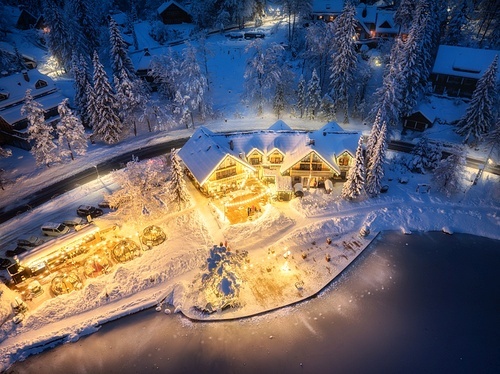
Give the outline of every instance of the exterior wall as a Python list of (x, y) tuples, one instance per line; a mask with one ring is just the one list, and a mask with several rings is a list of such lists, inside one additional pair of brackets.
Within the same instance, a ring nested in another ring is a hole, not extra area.
[(172, 24), (191, 23), (192, 21), (191, 16), (183, 10), (174, 4), (172, 4), (160, 14), (161, 21), (165, 24)]
[(229, 189), (238, 189), (240, 186), (242, 181), (247, 177), (249, 170), (241, 163), (230, 157), (226, 157), (221, 164), (212, 174), (208, 180), (203, 184), (202, 188), (206, 193), (211, 194), (218, 192), (223, 192)]
[(433, 91), (438, 94), (445, 94), (451, 97), (456, 97), (471, 98), (472, 94), (476, 87), (477, 81), (476, 79), (442, 74), (438, 74), (432, 73), (430, 77), (431, 83), (432, 81)]
[(304, 187), (316, 187), (327, 179), (333, 178), (335, 174), (333, 170), (314, 152), (311, 152), (299, 162), (292, 166), (289, 170), (289, 174), (292, 179), (292, 186), (296, 183), (302, 183)]

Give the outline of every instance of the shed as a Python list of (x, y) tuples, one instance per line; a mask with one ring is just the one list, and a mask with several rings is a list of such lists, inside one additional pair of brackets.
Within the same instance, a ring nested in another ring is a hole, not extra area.
[(164, 24), (171, 24), (192, 23), (192, 17), (186, 8), (180, 4), (173, 0), (165, 2), (158, 8), (157, 12), (159, 17)]
[(403, 128), (407, 129), (419, 131), (423, 131), (428, 128), (433, 126), (434, 120), (433, 116), (426, 114), (421, 110), (417, 110), (417, 111), (408, 116), (403, 118)]

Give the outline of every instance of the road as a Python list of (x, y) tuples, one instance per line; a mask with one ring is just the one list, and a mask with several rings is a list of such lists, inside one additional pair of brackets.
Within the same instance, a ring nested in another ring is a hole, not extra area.
[[(25, 212), (46, 202), (55, 196), (62, 194), (95, 179), (97, 172), (101, 177), (114, 170), (120, 169), (131, 159), (132, 155), (139, 157), (142, 160), (158, 156), (166, 153), (165, 150), (182, 147), (189, 138), (183, 138), (174, 140), (164, 143), (133, 150), (106, 160), (79, 173), (72, 175), (65, 179), (44, 188), (33, 194), (29, 202), (21, 206), (5, 211), (3, 207), (0, 211), (0, 224), (5, 222), (19, 214)], [(480, 160), (471, 158), (467, 158), (467, 166), (478, 169), (485, 168), (483, 170), (500, 176), (500, 166), (488, 164), (484, 167), (484, 160)], [(390, 141), (388, 147), (390, 150), (402, 152), (411, 153), (414, 146), (413, 144), (399, 141)]]
[(189, 138), (182, 138), (159, 144), (130, 151), (103, 161), (100, 163), (76, 174), (68, 176), (68, 177), (42, 189), (32, 195), (30, 201), (23, 205), (9, 210), (0, 209), (0, 225), (19, 214), (23, 213), (48, 201), (55, 196), (60, 195), (77, 187), (96, 179), (96, 172), (99, 176), (103, 176), (114, 170), (123, 168), (126, 163), (131, 160), (132, 154), (142, 160), (158, 156), (166, 153), (166, 150), (170, 151), (173, 148), (181, 148)]

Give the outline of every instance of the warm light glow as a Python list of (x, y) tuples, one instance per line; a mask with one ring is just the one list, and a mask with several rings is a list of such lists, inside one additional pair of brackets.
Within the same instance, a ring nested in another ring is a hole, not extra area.
[(281, 267), (281, 271), (287, 273), (288, 271), (289, 273), (291, 269), (290, 268), (288, 264), (288, 261), (285, 261), (284, 265)]

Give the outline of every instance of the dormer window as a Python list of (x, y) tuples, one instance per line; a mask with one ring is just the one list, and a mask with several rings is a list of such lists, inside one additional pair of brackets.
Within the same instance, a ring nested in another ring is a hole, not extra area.
[(48, 85), (46, 81), (42, 80), (38, 80), (35, 84), (35, 88), (38, 89), (45, 87), (47, 87), (47, 85)]
[(8, 99), (9, 95), (9, 93), (7, 92), (0, 92), (0, 101), (2, 101)]

